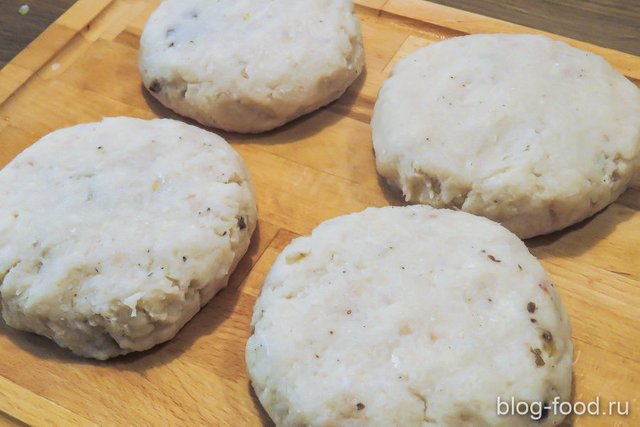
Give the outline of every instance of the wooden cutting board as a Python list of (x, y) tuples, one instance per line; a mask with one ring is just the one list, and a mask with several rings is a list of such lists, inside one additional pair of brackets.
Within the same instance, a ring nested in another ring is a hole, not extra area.
[[(368, 207), (402, 203), (399, 195), (385, 186), (376, 174), (368, 124), (377, 92), (396, 59), (434, 41), (467, 33), (490, 32), (540, 32), (520, 26), (417, 0), (357, 0), (357, 11), (363, 25), (367, 70), (339, 101), (278, 130), (259, 136), (224, 135), (244, 158), (253, 174), (259, 207), (259, 227), (248, 252), (228, 286), (197, 315), (172, 341), (153, 350), (102, 363), (77, 358), (44, 338), (12, 330), (0, 323), (0, 424), (67, 425), (256, 425), (271, 423), (252, 393), (245, 371), (244, 350), (252, 308), (263, 279), (275, 257), (292, 238), (309, 232), (321, 221)], [(137, 44), (145, 22), (159, 0), (81, 0), (0, 72), (0, 167), (45, 134), (59, 128), (119, 115), (145, 118), (174, 116), (144, 93), (137, 70)], [(542, 262), (557, 285), (572, 320), (574, 349), (574, 400), (629, 401), (631, 414), (626, 417), (574, 417), (576, 426), (621, 425), (640, 426), (640, 312), (640, 188), (634, 188), (599, 215), (563, 232), (527, 241), (527, 245)], [(640, 57), (569, 40), (573, 45), (599, 53), (634, 81), (640, 80)]]

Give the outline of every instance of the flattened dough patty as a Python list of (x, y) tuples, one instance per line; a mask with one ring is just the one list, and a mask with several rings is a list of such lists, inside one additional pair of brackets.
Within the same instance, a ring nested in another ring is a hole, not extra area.
[(400, 61), (380, 91), (371, 124), (378, 171), (394, 186), (401, 189), (409, 202), (460, 209), (498, 221), (522, 238), (553, 232), (578, 222), (606, 207), (624, 191), (633, 173), (640, 151), (640, 90), (600, 57), (543, 36), (498, 34), (459, 37), (436, 43), (412, 53)]
[(385, 426), (460, 425), (549, 426), (558, 424), (562, 417), (550, 414), (539, 423), (525, 416), (496, 416), (496, 397), (531, 402), (551, 401), (557, 395), (564, 401), (570, 397), (572, 348), (568, 318), (557, 293), (543, 269), (517, 237), (491, 220), (466, 213), (419, 206), (372, 209), (327, 221), (314, 230), (311, 236), (298, 238), (281, 252), (266, 279), (252, 315), (253, 332), (246, 349), (247, 368), (258, 398), (278, 426)]
[(172, 338), (183, 325), (226, 284), (229, 276), (246, 250), (256, 222), (256, 208), (249, 174), (240, 156), (219, 136), (173, 120), (143, 120), (128, 118), (110, 118), (100, 122), (55, 131), (28, 148), (0, 172), (0, 294), (2, 298), (2, 315), (9, 326), (43, 335), (82, 356), (104, 359), (134, 351), (141, 351)]
[(140, 68), (144, 84), (159, 101), (176, 112), (206, 125), (238, 132), (259, 132), (270, 130), (339, 98), (362, 71), (364, 60), (360, 28), (351, 0), (278, 0), (266, 1), (244, 0), (165, 0), (153, 14), (146, 25), (140, 42)]

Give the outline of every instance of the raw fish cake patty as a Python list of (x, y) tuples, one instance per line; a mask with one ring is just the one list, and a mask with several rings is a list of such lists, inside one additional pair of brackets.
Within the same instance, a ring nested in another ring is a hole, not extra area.
[(484, 216), (499, 222), (523, 239), (552, 232), (578, 222), (605, 208), (625, 190), (639, 161), (640, 145), (640, 90), (599, 56), (542, 36), (494, 34), (457, 37), (420, 49), (400, 60), (380, 91), (371, 123), (378, 172), (393, 186), (402, 190), (407, 201), (442, 208), (453, 208)]
[(296, 239), (281, 252), (267, 276), (253, 313), (253, 331), (246, 348), (247, 367), (257, 397), (278, 426), (388, 426), (457, 425), (556, 426), (563, 417), (550, 414), (539, 422), (527, 416), (496, 416), (496, 398), (530, 402), (550, 402), (557, 396), (562, 400), (570, 399), (572, 349), (569, 320), (556, 292), (543, 268), (514, 234), (488, 219), (461, 212), (438, 210), (425, 206), (375, 208), (324, 222), (309, 236)]
[(205, 125), (232, 131), (251, 133), (267, 131), (321, 107), (340, 97), (361, 72), (364, 64), (361, 30), (351, 0), (275, 0), (267, 1), (245, 0), (164, 0), (148, 20), (141, 39), (139, 63), (144, 85), (164, 105), (182, 115), (192, 118)]
[(131, 352), (145, 350), (170, 339), (226, 284), (229, 276), (247, 249), (256, 221), (256, 206), (249, 174), (240, 156), (219, 136), (173, 120), (143, 120), (128, 118), (110, 118), (98, 123), (85, 124), (52, 132), (24, 151), (0, 172), (0, 290), (3, 318), (9, 326), (43, 335), (82, 356), (104, 359)]

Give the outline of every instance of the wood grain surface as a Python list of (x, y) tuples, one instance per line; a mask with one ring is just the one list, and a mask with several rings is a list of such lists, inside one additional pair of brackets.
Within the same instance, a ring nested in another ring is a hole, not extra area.
[[(308, 233), (321, 221), (368, 207), (402, 203), (398, 194), (385, 186), (376, 174), (368, 123), (377, 92), (394, 62), (407, 52), (444, 38), (472, 32), (531, 32), (528, 28), (417, 0), (357, 0), (357, 11), (363, 25), (367, 70), (340, 100), (323, 109), (264, 135), (243, 136), (223, 133), (248, 164), (256, 186), (260, 220), (250, 248), (228, 285), (171, 341), (152, 350), (104, 362), (79, 359), (42, 337), (11, 330), (0, 321), (0, 425), (270, 425), (269, 420), (253, 394), (245, 372), (244, 350), (253, 305), (265, 275), (278, 253), (293, 237)], [(144, 93), (137, 70), (138, 39), (147, 18), (159, 0), (81, 0), (0, 72), (0, 167), (42, 136), (58, 128), (99, 120), (105, 116), (176, 117)], [(602, 213), (567, 230), (526, 242), (553, 278), (571, 317), (575, 350), (573, 400), (589, 401), (600, 395), (602, 401), (630, 401), (630, 416), (571, 417), (566, 423), (578, 426), (640, 426), (638, 394), (640, 387), (640, 263), (640, 189), (632, 188)], [(640, 78), (640, 57), (572, 41), (574, 45), (599, 53), (635, 81)]]

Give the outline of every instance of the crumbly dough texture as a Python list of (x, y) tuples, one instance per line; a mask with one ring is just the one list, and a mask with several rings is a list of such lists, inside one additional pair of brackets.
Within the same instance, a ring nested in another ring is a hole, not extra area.
[(227, 283), (227, 279), (246, 250), (256, 222), (256, 206), (249, 174), (240, 156), (219, 136), (173, 120), (143, 120), (128, 118), (110, 118), (98, 123), (81, 125), (53, 132), (27, 149), (0, 172), (0, 290), (3, 318), (9, 326), (44, 335), (79, 355), (100, 359), (148, 349), (172, 338), (183, 325)]
[(351, 0), (274, 0), (268, 1), (242, 0), (165, 0), (152, 15), (146, 25), (140, 42), (140, 68), (144, 84), (159, 101), (179, 114), (192, 118), (203, 124), (231, 131), (253, 133), (272, 129), (323, 106), (340, 97), (362, 71), (364, 59), (360, 26)]
[(640, 90), (600, 57), (543, 36), (494, 34), (458, 37), (430, 45), (401, 59), (380, 91), (371, 124), (378, 171), (391, 185), (401, 189), (407, 201), (463, 210), (498, 221), (522, 238), (553, 232), (575, 223), (603, 209), (624, 191), (632, 175), (640, 153)]
[(550, 401), (557, 395), (563, 400), (570, 398), (572, 349), (569, 320), (557, 293), (540, 264), (514, 234), (490, 220), (466, 213), (418, 206), (371, 209), (327, 221), (314, 230), (311, 236), (298, 238), (283, 250), (268, 274), (254, 310), (252, 322), (253, 331), (246, 348), (247, 367), (258, 398), (278, 426), (549, 426), (558, 424), (562, 417), (551, 414), (539, 423), (526, 416), (496, 416), (496, 397), (521, 401)]

